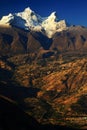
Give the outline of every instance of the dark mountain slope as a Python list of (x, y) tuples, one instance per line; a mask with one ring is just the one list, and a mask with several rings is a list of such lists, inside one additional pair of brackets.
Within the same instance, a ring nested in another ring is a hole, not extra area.
[(52, 124), (47, 125), (43, 125), (39, 124), (36, 120), (20, 109), (20, 107), (18, 107), (16, 103), (12, 100), (10, 100), (10, 99), (0, 95), (0, 130), (16, 130), (14, 129), (22, 130), (27, 130), (31, 129), (29, 130), (33, 129), (32, 130), (36, 129), (41, 130), (47, 129), (47, 130), (51, 129), (49, 130), (56, 130), (60, 129), (75, 130), (72, 128), (59, 126), (57, 125), (50, 125)]
[(51, 47), (51, 49), (55, 49), (54, 48), (58, 49), (58, 51), (63, 52), (69, 51), (67, 52), (73, 51), (75, 52), (76, 51), (80, 52), (81, 51), (87, 50), (87, 28), (79, 26), (74, 26), (76, 27), (70, 27), (66, 30), (61, 32), (56, 33), (53, 38), (53, 43)]
[[(13, 55), (26, 53), (33, 54), (37, 53), (37, 57), (41, 55), (46, 54), (48, 58), (49, 57), (52, 55), (54, 55), (60, 53), (69, 52), (69, 53), (73, 52), (75, 53), (80, 52), (78, 53), (82, 52), (82, 53), (86, 52), (87, 48), (87, 28), (79, 26), (74, 26), (70, 27), (66, 30), (61, 32), (57, 32), (52, 38), (48, 38), (47, 36), (40, 32), (25, 31), (21, 29), (13, 27), (7, 26), (9, 27), (1, 27), (0, 25), (0, 55)], [(50, 54), (47, 54), (48, 53)]]

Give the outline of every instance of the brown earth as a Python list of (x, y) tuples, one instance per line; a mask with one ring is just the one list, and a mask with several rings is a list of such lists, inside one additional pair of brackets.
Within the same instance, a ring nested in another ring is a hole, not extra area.
[(54, 125), (58, 125), (67, 126), (73, 128), (77, 128), (81, 129), (86, 127), (87, 125), (87, 119), (86, 121), (87, 113), (87, 78), (86, 80), (87, 72), (87, 56), (85, 55), (74, 55), (76, 56), (63, 55), (61, 60), (60, 56), (56, 61), (54, 57), (53, 57), (45, 59), (39, 59), (36, 61), (29, 62), (27, 59), (29, 58), (29, 55), (25, 54), (21, 55), (18, 55), (3, 60), (3, 56), (1, 60), (2, 65), (0, 67), (0, 95), (2, 95), (11, 99), (17, 102), (22, 109), (29, 115), (33, 117), (39, 122), (43, 124), (47, 124), (47, 122), (52, 124)]

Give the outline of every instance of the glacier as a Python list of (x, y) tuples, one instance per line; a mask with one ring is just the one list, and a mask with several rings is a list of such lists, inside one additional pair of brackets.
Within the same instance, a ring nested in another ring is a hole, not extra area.
[(31, 10), (30, 7), (26, 7), (28, 8), (25, 8), (23, 12), (20, 12), (12, 14), (10, 13), (9, 15), (5, 16), (2, 17), (0, 21), (0, 25), (9, 26), (13, 26), (21, 28), (26, 30), (33, 31), (31, 30), (35, 31), (39, 31), (43, 33), (45, 33), (45, 35), (46, 35), (50, 38), (57, 32), (59, 32), (67, 29), (68, 27), (68, 26), (65, 20), (59, 20), (57, 16), (56, 12), (53, 12), (49, 15), (51, 16), (46, 17), (42, 17), (38, 14)]

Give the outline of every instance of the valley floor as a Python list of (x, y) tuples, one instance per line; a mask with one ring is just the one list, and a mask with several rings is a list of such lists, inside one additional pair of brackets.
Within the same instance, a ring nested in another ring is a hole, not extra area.
[(86, 54), (84, 55), (77, 55), (71, 56), (67, 54), (68, 55), (62, 55), (62, 58), (58, 56), (59, 57), (52, 57), (44, 59), (31, 60), (30, 56), (26, 54), (24, 55), (18, 55), (13, 57), (9, 57), (5, 59), (3, 58), (0, 59), (0, 94), (3, 97), (10, 102), (14, 101), (23, 111), (34, 118), (41, 124), (46, 125), (51, 123), (52, 125), (56, 125), (67, 126), (72, 128), (81, 129), (87, 129), (87, 58)]

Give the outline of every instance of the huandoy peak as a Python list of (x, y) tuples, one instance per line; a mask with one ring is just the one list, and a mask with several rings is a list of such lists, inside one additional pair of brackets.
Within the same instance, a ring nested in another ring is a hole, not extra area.
[(29, 12), (27, 13), (31, 12), (29, 13), (33, 12), (30, 7), (28, 7), (24, 9), (24, 12)]
[(33, 11), (32, 11), (30, 7), (26, 7), (28, 8), (25, 8), (23, 12), (20, 12), (12, 14), (10, 13), (9, 15), (5, 16), (4, 15), (0, 21), (0, 25), (8, 25), (13, 26), (27, 30), (31, 30), (44, 32), (48, 37), (52, 37), (54, 33), (61, 31), (66, 30), (68, 26), (67, 25), (65, 20), (59, 20), (56, 12), (53, 12), (49, 15), (51, 16), (46, 17), (42, 17)]
[(54, 20), (52, 21), (58, 22), (58, 17), (56, 11), (54, 12), (52, 12), (48, 18), (49, 19)]

